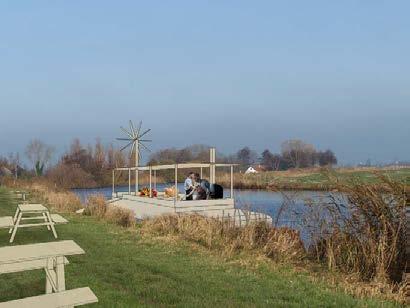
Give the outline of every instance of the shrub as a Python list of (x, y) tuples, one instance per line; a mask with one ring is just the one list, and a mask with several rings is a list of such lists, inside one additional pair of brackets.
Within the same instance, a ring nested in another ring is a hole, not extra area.
[(71, 188), (94, 187), (96, 184), (94, 180), (93, 181), (93, 176), (82, 169), (78, 166), (74, 164), (70, 165), (61, 163), (49, 170), (47, 174), (48, 179), (58, 187), (61, 188)]
[(46, 202), (59, 211), (66, 212), (74, 212), (79, 209), (83, 208), (83, 206), (80, 199), (74, 193), (70, 192), (59, 192), (47, 191), (44, 195)]
[(130, 227), (134, 227), (136, 219), (134, 214), (131, 210), (123, 208), (111, 206), (109, 206), (105, 214), (105, 219), (109, 222), (114, 223), (123, 227), (129, 228)]
[(104, 196), (100, 194), (96, 194), (98, 195), (92, 195), (87, 198), (86, 206), (85, 209), (84, 214), (86, 215), (95, 216), (101, 219), (105, 216), (107, 209), (106, 201)]

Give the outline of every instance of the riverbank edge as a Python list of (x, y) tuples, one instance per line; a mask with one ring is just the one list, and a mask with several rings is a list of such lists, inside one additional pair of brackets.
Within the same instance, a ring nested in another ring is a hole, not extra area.
[[(238, 266), (244, 269), (250, 270), (252, 273), (261, 267), (265, 271), (266, 269), (274, 271), (281, 271), (280, 267), (284, 266), (287, 270), (282, 274), (285, 275), (293, 273), (304, 276), (309, 273), (307, 270), (300, 267), (296, 267), (290, 270), (287, 269), (289, 265), (284, 264), (276, 266), (270, 262), (266, 264), (266, 260), (258, 258), (255, 263), (255, 255), (242, 255), (232, 259), (226, 259), (214, 251), (205, 248), (200, 245), (191, 243), (176, 236), (167, 237), (147, 236), (143, 240), (149, 242), (151, 246), (156, 243), (173, 247), (182, 247), (187, 250), (191, 250), (195, 253), (199, 253), (201, 256), (205, 256), (209, 255), (210, 258), (214, 258), (218, 263), (222, 261), (222, 264)], [(340, 292), (347, 296), (352, 294), (343, 289), (343, 285), (331, 284), (329, 286), (327, 279), (321, 276), (322, 275), (312, 276), (309, 279), (311, 283), (319, 288), (323, 288), (326, 292), (330, 292), (336, 296)], [(370, 307), (377, 306), (377, 303), (386, 305), (387, 306), (394, 306), (398, 305), (397, 302), (382, 298), (363, 296), (354, 296), (355, 300), (358, 300), (357, 304), (361, 303)], [(102, 221), (93, 217), (83, 217), (88, 223), (93, 222), (101, 225)], [(135, 232), (127, 228), (123, 228), (114, 230), (116, 234), (121, 235), (123, 231), (126, 232)], [(82, 217), (75, 214), (68, 214), (73, 215), (72, 218), (80, 219)], [(16, 187), (5, 187), (9, 192)], [(87, 282), (89, 282), (89, 278), (87, 278)], [(57, 212), (64, 213), (57, 210)]]

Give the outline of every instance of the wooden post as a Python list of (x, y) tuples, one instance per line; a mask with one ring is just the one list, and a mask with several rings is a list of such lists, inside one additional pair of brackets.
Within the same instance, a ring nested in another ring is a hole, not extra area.
[(128, 192), (130, 196), (131, 194), (131, 171), (132, 170), (128, 169)]
[(174, 212), (176, 212), (176, 205), (178, 194), (178, 164), (175, 164), (175, 186), (174, 203)]
[(149, 193), (149, 197), (152, 198), (152, 168), (153, 167), (149, 166), (149, 188), (150, 192)]
[(157, 170), (154, 170), (154, 189), (157, 190)]
[(138, 171), (139, 163), (139, 145), (137, 141), (135, 144), (135, 168), (136, 166), (135, 175), (135, 193), (136, 197), (138, 195), (139, 187), (139, 169)]
[(204, 168), (200, 167), (200, 177), (202, 180), (203, 176), (203, 169)]
[(210, 148), (210, 184), (215, 184), (215, 165), (216, 159), (215, 148)]
[(231, 165), (230, 170), (231, 183), (230, 192), (230, 196), (232, 200), (234, 197), (233, 182), (234, 178), (233, 180), (233, 165)]
[(112, 196), (114, 195), (115, 191), (115, 169), (113, 169), (112, 174)]

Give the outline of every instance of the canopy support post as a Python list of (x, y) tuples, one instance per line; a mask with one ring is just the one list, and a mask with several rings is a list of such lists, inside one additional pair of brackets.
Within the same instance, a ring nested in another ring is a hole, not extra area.
[(210, 148), (210, 182), (211, 184), (215, 184), (215, 163), (216, 159), (215, 148)]
[(138, 171), (139, 163), (139, 145), (137, 141), (135, 144), (135, 168), (136, 166), (135, 175), (135, 193), (136, 197), (138, 195), (139, 187), (139, 169)]
[(175, 164), (175, 185), (174, 202), (174, 211), (176, 214), (176, 205), (178, 194), (179, 196), (178, 189), (178, 164)]
[(131, 195), (131, 171), (132, 170), (128, 169), (128, 194)]
[(230, 168), (231, 185), (230, 190), (230, 196), (232, 200), (234, 197), (233, 182), (234, 179), (233, 174), (233, 165), (231, 165)]
[(115, 169), (113, 169), (112, 174), (112, 196), (114, 196), (115, 192)]
[(151, 199), (153, 195), (152, 194), (152, 168), (150, 165), (149, 170), (149, 196)]

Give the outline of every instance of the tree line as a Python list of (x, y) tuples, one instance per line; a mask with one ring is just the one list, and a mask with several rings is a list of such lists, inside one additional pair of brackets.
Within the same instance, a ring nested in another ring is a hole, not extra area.
[[(55, 152), (54, 148), (39, 140), (33, 140), (26, 147), (25, 155), (30, 163), (29, 168), (22, 165), (19, 153), (11, 154), (6, 157), (0, 157), (0, 176), (5, 175), (17, 177), (45, 177), (59, 187), (86, 187), (105, 186), (111, 184), (111, 170), (117, 167), (133, 166), (132, 155), (128, 155), (116, 148), (111, 144), (104, 146), (98, 138), (94, 145), (82, 145), (79, 139), (74, 139), (68, 150), (52, 163)], [(312, 145), (299, 140), (289, 140), (282, 143), (280, 153), (273, 153), (267, 149), (260, 154), (248, 147), (244, 147), (233, 154), (228, 155), (221, 153), (217, 153), (217, 162), (226, 163), (236, 163), (240, 165), (240, 169), (244, 170), (250, 166), (256, 164), (260, 165), (267, 171), (287, 170), (293, 168), (304, 168), (337, 164), (337, 158), (331, 150), (319, 151)], [(196, 144), (180, 149), (172, 148), (162, 149), (151, 154), (148, 159), (148, 164), (165, 164), (191, 162), (209, 162), (209, 146)], [(128, 174), (118, 173), (116, 182), (127, 181)]]
[[(252, 165), (257, 164), (261, 165), (265, 171), (272, 171), (287, 170), (293, 168), (307, 168), (317, 166), (331, 166), (337, 164), (337, 158), (333, 151), (329, 149), (322, 151), (318, 150), (312, 145), (299, 140), (288, 140), (282, 143), (280, 153), (273, 153), (267, 149), (263, 151), (260, 155), (255, 151), (247, 147), (238, 150), (235, 154), (227, 155), (220, 153), (217, 154), (217, 161), (223, 163), (238, 163), (242, 168), (246, 168)], [(166, 163), (201, 162), (205, 162), (209, 161), (209, 146), (203, 145), (192, 145), (182, 149), (170, 148), (157, 151), (150, 156), (150, 164)]]

